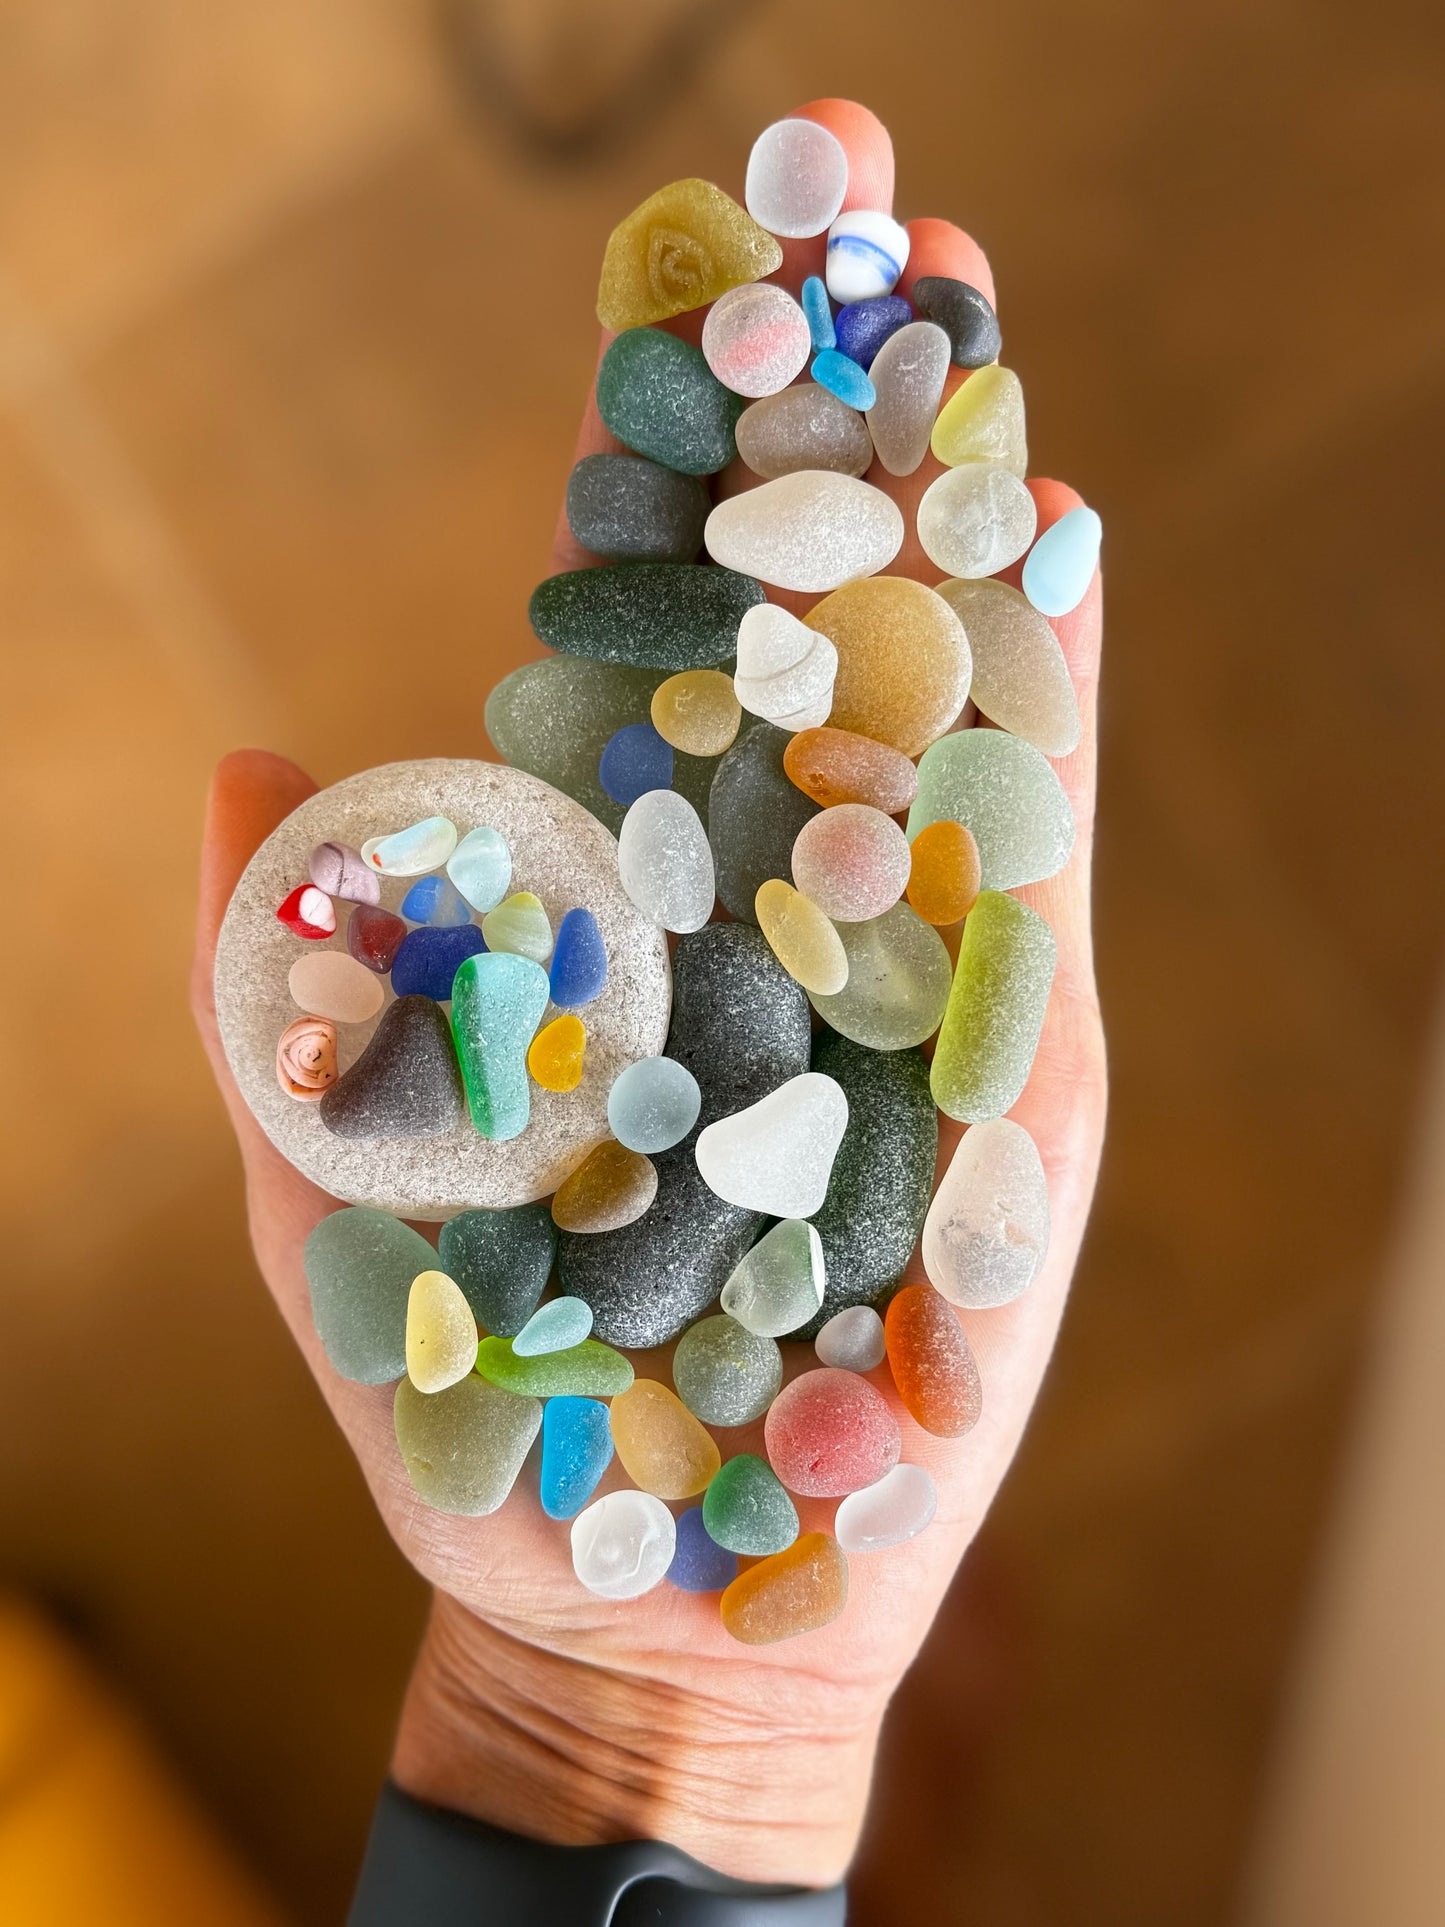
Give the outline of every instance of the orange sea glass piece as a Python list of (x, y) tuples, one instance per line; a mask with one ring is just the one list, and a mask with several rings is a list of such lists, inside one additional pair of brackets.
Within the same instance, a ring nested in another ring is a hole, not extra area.
[(801, 1535), (792, 1546), (749, 1567), (725, 1589), (720, 1604), (721, 1617), (728, 1634), (745, 1644), (767, 1644), (787, 1639), (828, 1625), (842, 1613), (848, 1596), (847, 1560), (835, 1539), (825, 1533), (815, 1532)]
[(917, 768), (910, 759), (891, 745), (842, 729), (822, 725), (795, 733), (784, 752), (784, 770), (793, 784), (825, 808), (851, 803), (867, 804), (892, 816), (910, 807), (918, 792)]
[(930, 1286), (909, 1286), (898, 1292), (889, 1304), (885, 1319), (887, 1357), (897, 1389), (907, 1410), (924, 1430), (941, 1437), (960, 1437), (976, 1424), (982, 1409), (982, 1388), (978, 1369), (954, 1308)]
[(651, 1379), (637, 1379), (628, 1390), (611, 1399), (610, 1426), (613, 1442), (623, 1468), (638, 1488), (665, 1500), (682, 1500), (703, 1491), (721, 1466), (720, 1450), (707, 1430), (669, 1387)]
[(532, 1041), (527, 1054), (527, 1069), (538, 1086), (553, 1092), (564, 1093), (575, 1089), (581, 1080), (587, 1035), (583, 1021), (569, 1013), (558, 1017), (541, 1029)]
[(977, 843), (968, 828), (954, 821), (940, 820), (922, 829), (911, 845), (912, 864), (906, 892), (908, 902), (922, 920), (936, 927), (955, 924), (968, 914), (981, 889), (981, 862)]

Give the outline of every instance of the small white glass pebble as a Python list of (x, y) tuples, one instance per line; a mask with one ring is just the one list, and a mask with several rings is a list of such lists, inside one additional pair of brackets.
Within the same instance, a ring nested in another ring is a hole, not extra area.
[(716, 896), (713, 857), (705, 830), (692, 803), (674, 790), (653, 790), (639, 797), (628, 809), (618, 838), (618, 861), (621, 884), (634, 904), (660, 927), (680, 934), (700, 929), (711, 916)]
[(739, 626), (734, 690), (742, 709), (791, 732), (822, 725), (831, 711), (838, 661), (835, 645), (778, 604), (761, 603), (746, 611)]
[(815, 1339), (815, 1352), (821, 1364), (860, 1373), (870, 1371), (882, 1363), (886, 1352), (884, 1324), (877, 1311), (869, 1305), (854, 1305), (839, 1311), (822, 1326)]
[(841, 305), (891, 294), (907, 263), (910, 244), (908, 231), (886, 214), (875, 210), (854, 210), (838, 216), (829, 227), (825, 275), (828, 294)]
[(930, 321), (913, 321), (890, 336), (876, 354), (868, 372), (877, 397), (866, 418), (878, 460), (889, 473), (900, 476), (915, 473), (926, 455), (951, 361), (951, 341), (943, 329)]
[(828, 470), (797, 470), (716, 504), (703, 529), (705, 546), (712, 560), (780, 588), (822, 594), (885, 568), (898, 554), (904, 538), (902, 511), (888, 495), (859, 478)]
[(720, 1295), (720, 1309), (755, 1336), (781, 1338), (809, 1321), (821, 1306), (827, 1281), (822, 1242), (813, 1226), (800, 1219), (786, 1219), (773, 1227), (748, 1251), (730, 1275)]
[(698, 1169), (710, 1189), (730, 1203), (780, 1218), (810, 1218), (825, 1202), (831, 1170), (848, 1121), (848, 1101), (839, 1083), (823, 1073), (809, 1072), (790, 1079), (755, 1104), (705, 1127), (694, 1148)]
[(847, 1496), (839, 1503), (833, 1528), (839, 1545), (847, 1554), (883, 1550), (917, 1537), (931, 1522), (936, 1514), (937, 1494), (933, 1478), (923, 1466), (905, 1463), (896, 1466), (875, 1484)]
[(807, 238), (824, 232), (837, 216), (847, 187), (848, 159), (841, 142), (822, 124), (803, 118), (790, 118), (772, 124), (759, 135), (752, 148), (745, 177), (745, 204), (751, 217), (769, 232), (782, 238)]
[(625, 1601), (647, 1593), (663, 1579), (676, 1551), (676, 1531), (673, 1516), (661, 1499), (640, 1491), (629, 1489), (612, 1492), (585, 1508), (571, 1524), (571, 1547), (574, 1570), (582, 1585), (601, 1598)]
[(1024, 480), (1000, 463), (971, 461), (945, 471), (926, 490), (917, 509), (918, 538), (930, 560), (953, 576), (972, 579), (990, 576), (1010, 566), (1027, 552), (1036, 528), (1037, 508)]
[(1032, 1283), (1047, 1253), (1050, 1233), (1050, 1211), (1046, 1176), (1037, 1147), (1026, 1129), (1009, 1118), (1001, 1118), (973, 1125), (962, 1138), (932, 1200), (923, 1230), (922, 1253), (925, 1270), (936, 1289), (953, 1304), (970, 1309), (988, 1309), (1012, 1302)]

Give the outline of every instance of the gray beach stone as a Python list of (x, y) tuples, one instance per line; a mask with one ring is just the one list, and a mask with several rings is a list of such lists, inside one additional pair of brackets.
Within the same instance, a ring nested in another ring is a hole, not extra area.
[(703, 527), (711, 505), (707, 485), (698, 477), (684, 475), (637, 455), (598, 453), (582, 457), (573, 468), (566, 489), (566, 517), (573, 536), (584, 549), (608, 560), (692, 562), (701, 548)]
[(465, 1211), (441, 1226), (438, 1248), (439, 1267), (461, 1288), (483, 1332), (510, 1339), (520, 1332), (541, 1299), (555, 1260), (557, 1235), (548, 1204), (525, 1204), (510, 1209)]
[(319, 1112), (322, 1125), (337, 1136), (354, 1139), (431, 1137), (444, 1134), (460, 1122), (463, 1097), (461, 1078), (448, 1024), (439, 1004), (424, 995), (406, 995), (387, 1005), (363, 1054), (322, 1097)]

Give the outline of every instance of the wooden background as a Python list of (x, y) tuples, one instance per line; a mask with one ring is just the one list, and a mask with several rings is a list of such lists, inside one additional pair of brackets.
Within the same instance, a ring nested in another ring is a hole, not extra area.
[(1197, 1927), (1228, 1919), (1372, 1310), (1440, 962), (1445, 801), (1440, 490), (1445, 401), (1441, 15), (1423, 0), (1251, 0), (761, 5), (702, 11), (677, 57), (623, 95), (598, 147), (563, 141), (677, 23), (675, 0), (450, 0), (7, 0), (0, 7), (0, 636), (7, 659), (0, 786), (12, 871), (5, 939), (4, 1349), (0, 1349), (0, 1573), (80, 1632), (298, 1922), (340, 1921), (423, 1606), (251, 1271), (236, 1161), (183, 1006), (199, 814), (210, 765), (244, 740), (289, 752), (324, 782), (389, 758), (481, 752), (483, 696), (532, 647), (523, 608), (544, 561), (594, 347), (594, 276), (608, 227), (658, 183), (698, 172), (736, 189), (753, 134), (798, 100), (829, 91), (865, 98), (895, 131), (901, 213), (954, 216), (992, 253), (1008, 358), (1027, 384), (1034, 467), (1076, 483), (1105, 516), (1110, 574), (1097, 917), (1116, 1089), (1102, 1194), (1056, 1366), (1023, 1456), (894, 1715), (855, 1898), (859, 1927), (988, 1921), (995, 1927)]

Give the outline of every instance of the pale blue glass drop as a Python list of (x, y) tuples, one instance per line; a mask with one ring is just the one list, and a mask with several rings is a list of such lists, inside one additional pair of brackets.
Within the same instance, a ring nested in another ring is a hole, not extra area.
[(1047, 617), (1058, 617), (1073, 611), (1087, 591), (1099, 559), (1102, 531), (1101, 517), (1091, 508), (1082, 505), (1071, 510), (1039, 536), (1023, 564), (1022, 587), (1030, 603)]
[(489, 826), (482, 826), (471, 831), (461, 839), (447, 864), (447, 874), (470, 905), (477, 911), (486, 912), (496, 907), (507, 893), (511, 879), (512, 861), (509, 846), (500, 832)]
[(685, 1066), (668, 1057), (642, 1058), (622, 1071), (610, 1088), (608, 1099), (608, 1124), (614, 1135), (627, 1149), (652, 1155), (670, 1149), (684, 1139), (695, 1125), (701, 1108), (701, 1094), (696, 1079)]
[(576, 1297), (561, 1297), (540, 1305), (513, 1341), (513, 1352), (519, 1356), (537, 1356), (568, 1349), (581, 1343), (590, 1334), (594, 1313), (589, 1305)]

